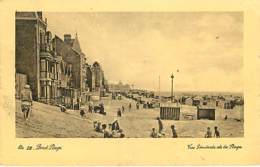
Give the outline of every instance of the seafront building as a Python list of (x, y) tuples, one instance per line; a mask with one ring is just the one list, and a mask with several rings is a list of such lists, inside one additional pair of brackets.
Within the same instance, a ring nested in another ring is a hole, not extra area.
[(113, 83), (109, 84), (109, 91), (112, 92), (129, 92), (131, 90), (131, 86), (128, 84), (124, 84), (120, 81), (116, 84), (111, 84)]
[(88, 63), (85, 55), (81, 49), (77, 33), (74, 38), (69, 34), (64, 34), (64, 38), (62, 39), (56, 35), (54, 37), (50, 31), (47, 31), (47, 19), (44, 20), (42, 16), (42, 12), (16, 12), (16, 60), (15, 58), (16, 66), (16, 97), (19, 98), (20, 92), (22, 89), (22, 85), (29, 84), (32, 90), (33, 99), (37, 101), (52, 104), (61, 104), (71, 108), (79, 108), (80, 105), (86, 103), (91, 100), (92, 93), (94, 92), (97, 96), (104, 95), (106, 90), (104, 72), (98, 62), (95, 62), (92, 66)]

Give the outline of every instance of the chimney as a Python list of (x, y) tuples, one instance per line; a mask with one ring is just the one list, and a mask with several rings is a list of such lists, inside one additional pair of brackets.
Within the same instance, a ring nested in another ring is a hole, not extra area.
[(71, 40), (71, 34), (64, 34), (64, 42), (68, 44), (70, 44)]
[(40, 19), (42, 19), (42, 12), (38, 11), (37, 10), (37, 14)]

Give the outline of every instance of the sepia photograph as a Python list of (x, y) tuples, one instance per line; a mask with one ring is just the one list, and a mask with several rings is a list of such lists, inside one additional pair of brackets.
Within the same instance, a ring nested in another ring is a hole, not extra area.
[(33, 11), (15, 11), (15, 133), (17, 138), (244, 138), (244, 95), (243, 72), (243, 12), (117, 12), (55, 12)]

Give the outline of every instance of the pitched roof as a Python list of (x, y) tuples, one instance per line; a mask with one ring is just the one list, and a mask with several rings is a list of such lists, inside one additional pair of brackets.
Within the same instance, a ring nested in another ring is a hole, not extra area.
[(80, 45), (77, 34), (76, 32), (75, 39), (73, 39), (72, 44), (72, 48), (76, 51), (80, 53), (82, 53)]

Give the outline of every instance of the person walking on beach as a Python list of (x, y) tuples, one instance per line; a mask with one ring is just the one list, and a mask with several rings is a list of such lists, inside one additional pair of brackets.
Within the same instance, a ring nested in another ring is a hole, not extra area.
[(31, 111), (32, 101), (32, 93), (30, 87), (30, 85), (25, 85), (23, 90), (21, 92), (21, 108), (24, 115), (24, 119), (26, 122), (29, 116), (29, 112)]
[(210, 127), (208, 127), (205, 135), (205, 138), (212, 138), (212, 133), (210, 129)]
[(171, 125), (172, 135), (173, 138), (177, 138), (177, 136), (178, 138), (177, 133), (175, 129), (175, 126), (173, 125)]
[(125, 109), (123, 105), (121, 108), (122, 108), (122, 112), (124, 112)]
[(214, 128), (214, 137), (219, 138), (220, 138), (220, 132), (218, 131), (218, 127), (216, 125)]
[(139, 103), (137, 101), (136, 105), (136, 109), (139, 110)]
[(163, 124), (160, 118), (158, 117), (157, 117), (159, 129), (158, 131), (161, 135), (162, 134), (163, 128)]
[(131, 111), (131, 103), (129, 103), (129, 111)]
[(88, 111), (91, 113), (93, 113), (93, 102), (91, 101), (90, 100), (89, 104), (88, 108), (89, 106)]
[(118, 108), (117, 115), (119, 117), (123, 116), (122, 115), (122, 112), (120, 108)]

